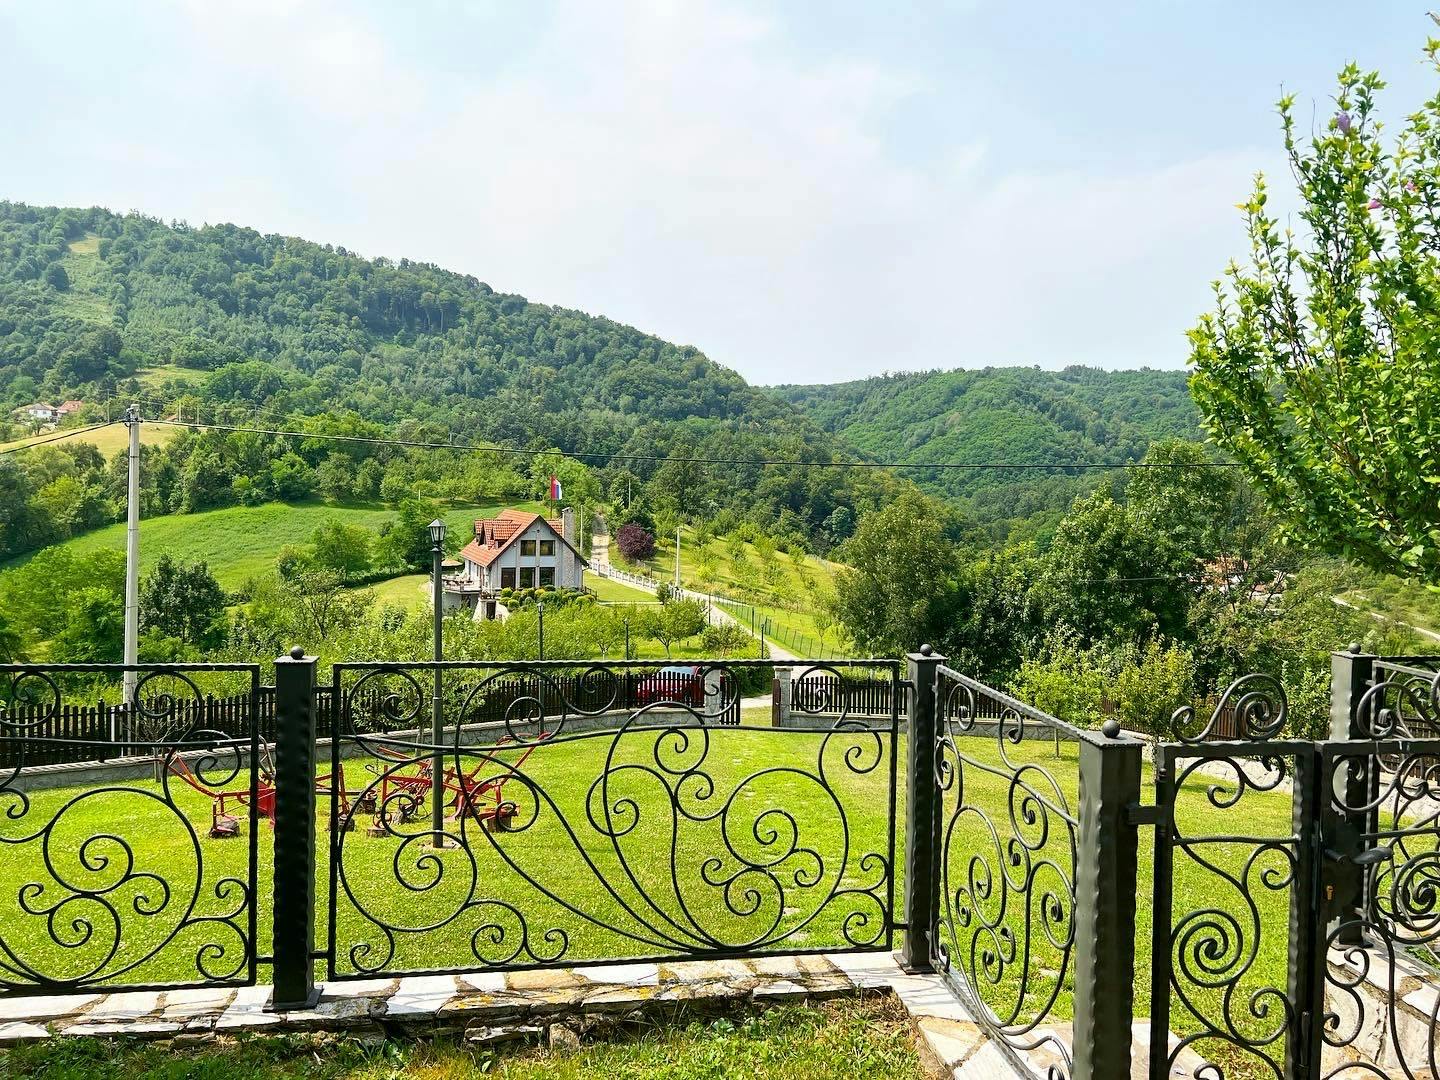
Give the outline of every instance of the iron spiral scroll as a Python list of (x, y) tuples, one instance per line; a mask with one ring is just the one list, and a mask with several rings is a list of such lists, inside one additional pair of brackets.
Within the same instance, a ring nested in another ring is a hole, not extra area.
[(1370, 1076), (1392, 1076), (1415, 1080), (1440, 1073), (1440, 999), (1413, 989), (1440, 981), (1440, 737), (1440, 674), (1398, 664), (1377, 666), (1376, 677), (1354, 710), (1360, 743), (1334, 745), (1325, 765), (1331, 813), (1359, 829), (1358, 845), (1373, 854), (1365, 868), (1362, 906), (1341, 916), (1330, 928), (1324, 944), (1332, 960), (1325, 968), (1324, 1042), (1343, 1061), (1345, 1049), (1359, 1042), (1368, 1028), (1386, 1031), (1382, 1068), (1368, 1062), (1345, 1061), (1324, 1072), (1324, 1080)]
[[(366, 977), (385, 972), (520, 968), (601, 961), (751, 955), (767, 951), (889, 947), (892, 933), (893, 839), (870, 842), (856, 835), (855, 785), (873, 782), (893, 809), (895, 726), (877, 730), (840, 712), (820, 732), (785, 732), (730, 724), (740, 682), (734, 664), (703, 664), (701, 676), (709, 690), (703, 702), (656, 700), (635, 707), (623, 701), (624, 666), (589, 665), (576, 678), (557, 665), (516, 663), (447, 666), (446, 744), (437, 748), (426, 736), (431, 673), (423, 665), (341, 666), (336, 675), (342, 710), (362, 700), (385, 702), (369, 733), (341, 720), (347, 734), (334, 745), (338, 768), (345, 744), (374, 758), (364, 786), (350, 801), (352, 815), (373, 806), (373, 825), (364, 831), (345, 822), (332, 833), (333, 918), (329, 952), (333, 978)], [(508, 703), (500, 720), (482, 726), (472, 718), (492, 714), (486, 695), (503, 680), (523, 677), (532, 691)], [(437, 750), (443, 755), (444, 844), (437, 850), (427, 804), (438, 788), (429, 780)]]
[(241, 857), (239, 871), (220, 870), (192, 820), (195, 811), (177, 801), (182, 786), (171, 767), (182, 755), (189, 774), (205, 785), (238, 788), (255, 794), (257, 751), (255, 735), (242, 740), (201, 728), (186, 718), (200, 715), (190, 707), (205, 697), (195, 679), (201, 669), (248, 674), (252, 695), (258, 692), (259, 670), (253, 665), (182, 665), (140, 670), (125, 721), (135, 742), (127, 751), (152, 758), (155, 779), (97, 784), (75, 794), (31, 791), (26, 757), (54, 739), (47, 734), (61, 709), (66, 684), (77, 679), (119, 677), (117, 665), (10, 666), (0, 668), (0, 741), (10, 745), (12, 765), (0, 776), (0, 880), (18, 884), (0, 897), (0, 993), (64, 993), (93, 988), (112, 990), (163, 986), (238, 985), (255, 981), (256, 868), (253, 819), (249, 851)]
[[(1286, 1076), (1288, 1042), (1297, 1036), (1301, 1012), (1290, 987), (1268, 983), (1259, 963), (1262, 951), (1284, 946), (1286, 927), (1270, 925), (1257, 898), (1279, 893), (1290, 903), (1300, 880), (1300, 842), (1291, 828), (1275, 835), (1250, 835), (1243, 826), (1217, 833), (1217, 824), (1244, 820), (1247, 797), (1287, 791), (1296, 778), (1291, 756), (1308, 752), (1308, 745), (1290, 745), (1281, 739), (1289, 722), (1289, 703), (1280, 681), (1265, 673), (1253, 673), (1232, 681), (1204, 721), (1187, 704), (1172, 715), (1171, 742), (1157, 746), (1156, 801), (1168, 823), (1156, 837), (1156, 888), (1167, 900), (1156, 909), (1157, 935), (1151, 984), (1155, 1003), (1169, 999), (1162, 1013), (1171, 1028), (1185, 1033), (1168, 1048), (1168, 1066), (1173, 1073), (1187, 1051), (1222, 1060), (1203, 1064), (1195, 1074), (1198, 1080), (1223, 1080), (1239, 1062), (1244, 1075)], [(1172, 910), (1170, 899), (1176, 880), (1205, 898), (1203, 905)], [(1198, 787), (1204, 795), (1177, 811), (1177, 792)], [(1226, 812), (1208, 822), (1196, 817), (1203, 807)]]
[[(1052, 1059), (1046, 1074), (1054, 1080), (1072, 1075), (1070, 1048), (1048, 1027), (1073, 975), (1075, 891), (1078, 820), (1066, 791), (1049, 770), (1015, 755), (1034, 731), (1069, 733), (1066, 725), (941, 665), (937, 696), (943, 722), (937, 726), (935, 777), (942, 802), (940, 871), (942, 900), (936, 946), (938, 965), (972, 1012), (1002, 1045), (1022, 1055), (1038, 1051)], [(989, 715), (981, 717), (980, 696), (991, 697)], [(982, 755), (976, 743), (993, 747), (993, 755)]]

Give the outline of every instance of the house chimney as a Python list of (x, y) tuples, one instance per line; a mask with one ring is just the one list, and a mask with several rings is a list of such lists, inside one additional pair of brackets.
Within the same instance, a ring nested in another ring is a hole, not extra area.
[(576, 544), (575, 513), (572, 507), (567, 507), (562, 510), (562, 534), (564, 539), (574, 547)]

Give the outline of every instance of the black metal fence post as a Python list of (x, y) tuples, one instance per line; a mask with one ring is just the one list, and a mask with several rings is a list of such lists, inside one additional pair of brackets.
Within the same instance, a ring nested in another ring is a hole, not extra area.
[(903, 970), (912, 973), (934, 971), (933, 944), (938, 907), (940, 835), (939, 793), (935, 771), (937, 723), (936, 686), (938, 668), (945, 658), (935, 653), (929, 645), (921, 645), (919, 652), (907, 655), (910, 692), (907, 732), (907, 791), (905, 837), (904, 914), (905, 938), (897, 958)]
[(273, 921), (273, 1011), (312, 1008), (319, 996), (314, 977), (314, 938), (316, 849), (315, 714), (316, 660), (298, 646), (275, 661), (276, 701)]
[[(1356, 642), (1342, 652), (1332, 653), (1332, 685), (1329, 739), (1336, 741), (1352, 740), (1366, 736), (1357, 708), (1374, 680), (1376, 656), (1363, 653)], [(1378, 816), (1378, 808), (1353, 816), (1362, 820), (1344, 820), (1334, 806), (1369, 807), (1378, 779), (1375, 757), (1367, 755), (1348, 759), (1343, 777), (1322, 778), (1322, 784), (1343, 784), (1346, 790), (1334, 792), (1338, 799), (1331, 799), (1328, 790), (1323, 794), (1320, 810), (1324, 827), (1336, 847), (1340, 846), (1339, 833), (1354, 834), (1371, 831)], [(1335, 893), (1335, 903), (1330, 909), (1338, 929), (1336, 943), (1340, 945), (1359, 945), (1363, 938), (1365, 875), (1359, 866), (1350, 861), (1340, 861), (1327, 867)]]
[(1076, 856), (1074, 1035), (1074, 1080), (1109, 1080), (1130, 1075), (1135, 975), (1135, 940), (1142, 743), (1118, 737), (1118, 726), (1107, 726), (1105, 743), (1085, 741), (1080, 743), (1079, 816)]

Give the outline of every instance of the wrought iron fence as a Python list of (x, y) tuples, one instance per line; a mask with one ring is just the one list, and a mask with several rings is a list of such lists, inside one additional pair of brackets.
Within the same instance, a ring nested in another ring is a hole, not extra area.
[[(766, 661), (612, 664), (472, 662), (337, 665), (327, 686), (301, 650), (275, 661), (275, 688), (262, 688), (257, 664), (138, 667), (123, 745), (154, 758), (97, 766), (80, 786), (51, 791), (55, 756), (107, 742), (65, 708), (80, 687), (112, 701), (125, 670), (117, 665), (0, 667), (0, 903), (0, 994), (242, 984), (271, 967), (276, 1009), (313, 1005), (317, 959), (333, 979), (593, 963), (899, 947), (908, 970), (939, 970), (1000, 1047), (1022, 1068), (1089, 1080), (1130, 1075), (1132, 1023), (1150, 1007), (1150, 1077), (1416, 1077), (1435, 1071), (1440, 990), (1440, 676), (1435, 659), (1336, 653), (1331, 739), (1295, 739), (1282, 687), (1264, 675), (1239, 679), (1206, 713), (1180, 710), (1171, 740), (1148, 745), (1108, 723), (1098, 732), (1077, 728), (975, 680), (924, 648), (899, 665), (872, 661), (793, 662), (793, 708), (818, 722), (785, 729), (740, 711), (742, 689), (769, 676)], [(1141, 872), (1140, 835), (1153, 827), (1148, 875)], [(273, 879), (261, 880), (261, 844), (273, 845)]]
[[(683, 957), (696, 958), (893, 947), (898, 711), (886, 730), (848, 718), (843, 702), (815, 701), (815, 709), (835, 710), (824, 732), (791, 731), (741, 722), (738, 700), (749, 670), (768, 669), (762, 661), (705, 662), (679, 678), (639, 662), (583, 666), (562, 662), (337, 665), (334, 675), (336, 726), (324, 788), (329, 797), (331, 906), (325, 951), (330, 979)], [(894, 663), (854, 662), (838, 666), (899, 679)]]
[(1054, 1020), (1069, 1017), (1072, 995), (1079, 829), (1079, 793), (1074, 772), (1065, 779), (1047, 764), (1062, 740), (1075, 743), (1102, 737), (1075, 728), (942, 664), (938, 668), (935, 778), (940, 800), (940, 906), (935, 947), (936, 963), (976, 1017), (1005, 1048), (1024, 1054), (1042, 1051), (1056, 1060), (1055, 1073), (1069, 1075), (1073, 1064), (1069, 1046), (1055, 1033)]
[[(256, 977), (258, 816), (263, 794), (255, 700), (259, 690), (258, 665), (191, 664), (124, 668), (119, 665), (0, 666), (0, 743), (7, 764), (0, 772), (0, 993), (53, 994), (102, 987), (107, 990), (248, 984)], [(32, 789), (33, 766), (51, 760), (53, 743), (71, 744), (63, 723), (65, 684), (77, 680), (111, 679), (118, 684), (126, 671), (134, 673), (130, 741), (147, 746), (155, 761), (156, 782), (107, 781), (57, 792)], [(212, 672), (240, 676), (250, 683), (249, 731), (240, 738), (198, 727), (192, 705), (204, 696), (198, 682)], [(221, 852), (206, 841), (220, 831), (221, 820), (248, 835), (238, 852)], [(222, 792), (229, 803), (223, 814), (216, 806)]]

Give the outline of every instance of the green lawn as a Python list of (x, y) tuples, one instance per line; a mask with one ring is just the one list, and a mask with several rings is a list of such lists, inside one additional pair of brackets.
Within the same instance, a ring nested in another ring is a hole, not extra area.
[[(681, 581), (687, 588), (729, 598), (736, 602), (720, 605), (749, 627), (753, 608), (756, 628), (768, 616), (774, 640), (787, 650), (805, 656), (820, 655), (823, 647), (811, 613), (823, 595), (833, 591), (838, 564), (807, 554), (799, 565), (787, 554), (777, 552), (767, 564), (751, 543), (740, 544), (737, 559), (726, 540), (713, 538), (701, 546), (688, 526), (681, 535)], [(612, 542), (610, 556), (617, 566), (662, 580), (674, 580), (674, 537), (657, 536), (655, 557), (634, 564), (622, 558)], [(826, 656), (850, 656), (838, 628), (831, 628), (826, 634), (823, 652)]]
[(710, 1080), (741, 1076), (758, 1080), (813, 1080), (836, 1076), (915, 1080), (924, 1077), (905, 1012), (893, 998), (842, 998), (812, 1007), (791, 1006), (721, 1018), (685, 1016), (644, 1028), (632, 1038), (584, 1044), (574, 1051), (535, 1048), (477, 1049), (451, 1040), (417, 1043), (388, 1041), (376, 1047), (351, 1039), (320, 1036), (258, 1037), (201, 1048), (116, 1043), (102, 1039), (57, 1040), (0, 1052), (0, 1077), (44, 1077), (48, 1080), (176, 1080), (394, 1080), (400, 1076), (434, 1080), (468, 1080), (482, 1076), (511, 1080), (574, 1080), (597, 1077), (654, 1080)]
[(602, 603), (658, 603), (656, 593), (592, 574), (587, 574), (585, 578), (585, 586), (592, 590)]
[[(706, 744), (643, 732), (590, 734), (541, 746), (522, 766), (541, 798), (514, 780), (505, 789), (523, 827), (495, 833), (465, 822), (466, 848), (430, 852), (424, 822), (395, 825), (396, 834), (368, 835), (369, 818), (343, 837), (336, 941), (340, 972), (476, 967), (475, 947), (488, 961), (543, 962), (563, 951), (562, 960), (635, 957), (759, 943), (774, 950), (846, 947), (845, 919), (855, 940), (878, 927), (885, 881), (866, 855), (888, 851), (889, 739), (849, 732), (835, 737), (749, 728), (710, 731)], [(174, 913), (195, 898), (195, 917), (220, 916), (233, 905), (216, 886), (245, 872), (246, 843), (205, 839), (209, 803), (173, 781), (174, 804), (201, 836), (195, 841), (148, 781), (127, 792), (41, 791), (24, 817), (0, 820), (0, 840), (28, 836), (68, 804), (50, 836), (54, 868), (64, 879), (96, 888), (115, 883), (125, 858), (115, 840), (81, 847), (89, 836), (110, 831), (132, 846), (136, 879), (106, 895), (125, 916), (121, 950), (107, 970), (134, 963), (124, 980), (162, 982), (192, 977), (197, 949), (206, 942), (232, 942), (233, 934), (206, 922), (182, 931), (157, 959), (140, 959), (178, 925)], [(1021, 1013), (1037, 1010), (1055, 992), (1054, 1018), (1070, 1016), (1074, 958), (1056, 991), (1061, 952), (1044, 934), (1042, 897), (1056, 894), (1058, 879), (1045, 869), (998, 914), (1001, 872), (1015, 873), (1013, 838), (1024, 835), (1035, 866), (1050, 858), (1069, 868), (1068, 829), (1053, 813), (1043, 834), (1014, 793), (993, 738), (963, 739), (965, 811), (955, 818), (948, 865), (951, 902), (980, 899), (950, 944), (953, 957), (986, 944), (985, 921), (1029, 944), (1031, 980)], [(1242, 999), (1263, 986), (1285, 987), (1288, 888), (1266, 888), (1263, 877), (1284, 864), (1277, 854), (1254, 856), (1257, 845), (1225, 841), (1202, 845), (1175, 853), (1175, 921), (1214, 907), (1241, 917), (1245, 949), (1256, 948), (1245, 896), (1254, 901), (1261, 945), (1238, 984)], [(54, 974), (78, 974), (104, 954), (114, 940), (100, 907), (80, 901), (63, 910), (62, 929), (86, 914), (96, 930), (91, 940), (63, 949), (52, 942), (43, 913), (62, 898), (34, 842), (0, 844), (0, 915), (4, 948)], [(1206, 789), (1222, 781), (1196, 775), (1182, 789), (1176, 818), (1185, 836), (1290, 836), (1290, 796), (1251, 791), (1231, 810), (1211, 805)], [(1059, 802), (1039, 771), (1046, 770), (1074, 814), (1079, 801), (1075, 747), (1039, 740), (1006, 750), (1031, 789)], [(1137, 1016), (1149, 1010), (1152, 855), (1149, 830), (1141, 830), (1136, 986)], [(260, 825), (260, 942), (269, 941), (270, 828)], [(356, 794), (388, 767), (374, 759), (351, 759), (344, 764), (346, 787)], [(1019, 968), (1013, 966), (985, 997), (1001, 1013), (1014, 1004)], [(1200, 1014), (1218, 1016), (1221, 991), (1185, 985)], [(161, 878), (171, 883), (173, 903), (156, 916), (137, 918), (133, 905), (155, 905)], [(318, 831), (320, 906), (328, 895), (329, 835)], [(1177, 996), (1171, 1027), (1185, 1034), (1201, 1027)], [(984, 864), (995, 887), (987, 895), (968, 884), (972, 866)], [(19, 882), (49, 883), (27, 899), (22, 911)], [(1231, 1018), (1247, 1031), (1259, 1023), (1234, 1005)], [(1225, 1048), (1202, 1043), (1201, 1055), (1225, 1060)], [(774, 870), (742, 872), (741, 858)], [(744, 720), (765, 724), (767, 712), (751, 710)], [(507, 747), (498, 757), (516, 763), (520, 751)], [(955, 805), (952, 791), (943, 820), (948, 828)], [(903, 777), (896, 810), (904, 821)], [(691, 814), (671, 818), (676, 802)]]
[(1365, 587), (1345, 594), (1344, 599), (1358, 608), (1434, 632), (1440, 632), (1440, 593), (1419, 584), (1404, 582), (1392, 576), (1373, 575), (1373, 580)]
[(386, 605), (397, 606), (410, 610), (429, 609), (430, 600), (426, 587), (430, 582), (430, 574), (406, 574), (370, 585), (356, 587), (355, 592), (369, 595), (374, 606)]
[[(253, 576), (272, 570), (279, 551), (287, 545), (307, 543), (316, 527), (331, 516), (346, 522), (375, 528), (393, 517), (394, 511), (382, 505), (340, 506), (317, 501), (300, 504), (270, 503), (253, 507), (231, 507), (197, 513), (142, 519), (140, 537), (142, 574), (165, 553), (177, 558), (206, 561), (223, 587), (236, 589)], [(63, 542), (77, 555), (101, 550), (124, 551), (125, 524), (117, 523)], [(450, 530), (469, 533), (475, 520), (509, 504), (495, 503), (452, 508), (443, 513)], [(538, 505), (518, 504), (523, 509), (539, 509)], [(19, 565), (31, 555), (6, 565)]]
[[(113, 424), (100, 429), (59, 439), (49, 444), (58, 446), (73, 442), (78, 443), (91, 443), (107, 459), (128, 447), (128, 430), (123, 424)], [(175, 437), (181, 429), (169, 426), (141, 424), (141, 445), (164, 445)], [(26, 444), (40, 439), (50, 439), (55, 433), (25, 438), (6, 443), (0, 443), (0, 450)]]

